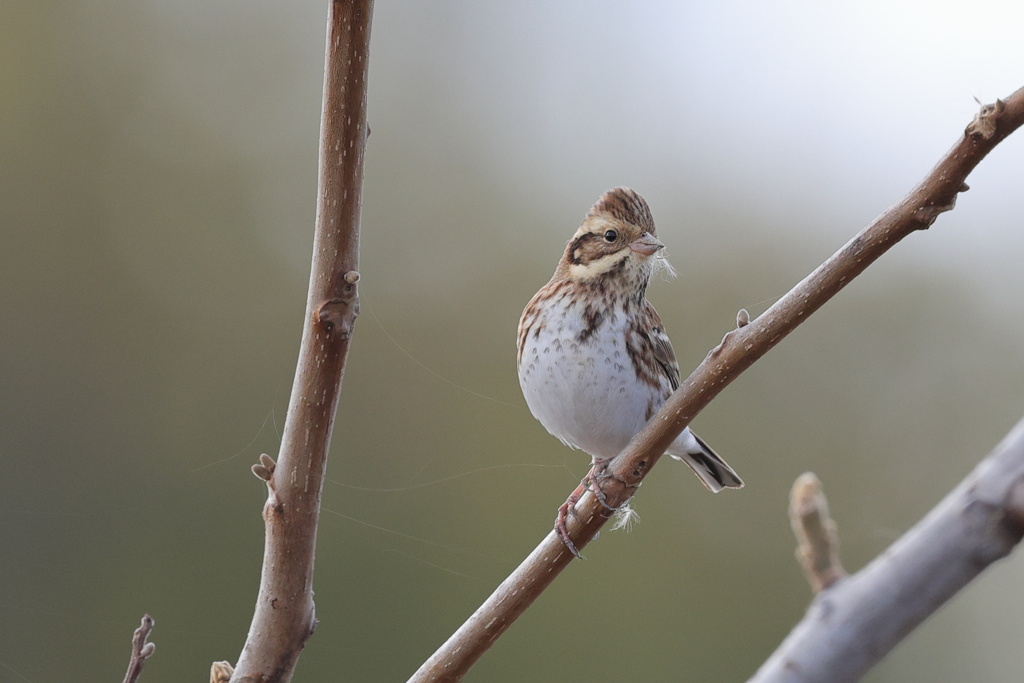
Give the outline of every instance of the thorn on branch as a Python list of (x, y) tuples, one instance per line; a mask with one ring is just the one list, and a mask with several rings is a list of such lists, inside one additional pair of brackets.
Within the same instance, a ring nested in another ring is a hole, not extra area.
[(148, 638), (155, 625), (153, 618), (146, 613), (142, 618), (140, 626), (134, 632), (132, 640), (132, 652), (128, 668), (124, 678), (124, 683), (135, 683), (141, 673), (145, 660), (152, 656), (155, 652), (156, 647), (154, 643), (148, 642)]
[(965, 135), (976, 140), (989, 140), (996, 134), (998, 121), (1005, 109), (1005, 104), (1002, 100), (998, 99), (992, 104), (983, 105), (978, 113), (972, 121), (965, 129)]
[(826, 498), (820, 481), (813, 473), (807, 472), (797, 478), (791, 491), (789, 513), (792, 528), (798, 543), (796, 555), (813, 592), (818, 593), (846, 575), (839, 558), (839, 544), (836, 524), (830, 517)]

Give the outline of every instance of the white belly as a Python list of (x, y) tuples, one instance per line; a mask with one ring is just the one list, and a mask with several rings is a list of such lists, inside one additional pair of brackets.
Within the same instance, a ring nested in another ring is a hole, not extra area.
[[(657, 406), (663, 401), (650, 386), (639, 382), (625, 346), (625, 322), (621, 315), (605, 321), (593, 335), (581, 343), (578, 336), (584, 324), (579, 314), (572, 306), (550, 315), (540, 336), (529, 335), (525, 341), (519, 369), (520, 384), (530, 410), (548, 431), (570, 446), (581, 449), (598, 460), (614, 457), (644, 425), (652, 399), (657, 399)], [(559, 324), (557, 328), (551, 323), (556, 317)]]

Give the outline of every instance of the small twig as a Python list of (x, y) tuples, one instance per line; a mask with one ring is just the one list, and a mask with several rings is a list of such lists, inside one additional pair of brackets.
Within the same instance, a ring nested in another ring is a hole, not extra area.
[(949, 494), (929, 514), (867, 566), (817, 594), (805, 616), (749, 683), (851, 683), (860, 679), (868, 669), (888, 654), (903, 638), (991, 564), (1009, 554), (1024, 537), (1024, 420)]
[(797, 478), (791, 491), (789, 513), (792, 528), (798, 543), (796, 555), (814, 594), (830, 586), (845, 575), (839, 556), (839, 542), (836, 524), (830, 517), (827, 500), (823, 492), (820, 480), (812, 473), (808, 472)]
[(132, 651), (130, 661), (122, 683), (136, 683), (146, 660), (154, 654), (156, 647), (154, 643), (148, 641), (149, 636), (154, 627), (155, 622), (151, 616), (147, 614), (142, 617), (140, 626), (134, 632), (132, 640)]
[[(697, 414), (729, 384), (889, 249), (914, 231), (927, 228), (939, 213), (952, 207), (955, 196), (966, 189), (965, 178), (998, 143), (1024, 123), (1024, 87), (996, 106), (984, 107), (965, 133), (914, 190), (862, 231), (758, 318), (728, 333), (631, 442), (607, 467), (608, 476), (600, 481), (604, 501), (588, 491), (582, 496), (567, 526), (576, 548), (583, 549), (605, 524), (604, 506), (619, 507), (626, 502), (668, 447)], [(459, 681), (483, 653), (497, 640), (574, 558), (553, 530), (456, 632), (419, 668), (409, 681)]]

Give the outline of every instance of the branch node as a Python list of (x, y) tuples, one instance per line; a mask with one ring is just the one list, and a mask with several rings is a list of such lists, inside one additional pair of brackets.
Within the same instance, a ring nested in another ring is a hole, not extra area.
[[(635, 463), (630, 475), (635, 479), (642, 479), (649, 468), (649, 463), (645, 460), (640, 460)], [(638, 483), (630, 486), (634, 493), (640, 484)]]
[(742, 328), (746, 327), (750, 323), (749, 314), (744, 308), (737, 312), (736, 322), (738, 326), (725, 334), (719, 344), (710, 350), (704, 360), (704, 362), (708, 362), (715, 358), (720, 358), (733, 343)]
[(351, 290), (351, 295), (347, 294), (342, 298), (328, 300), (321, 303), (314, 316), (315, 323), (324, 325), (329, 333), (333, 333), (336, 329), (339, 332), (341, 339), (347, 339), (352, 335), (354, 318), (358, 315), (358, 304), (352, 304), (356, 287), (354, 283), (345, 284), (346, 290)]
[(352, 270), (346, 272), (341, 276), (342, 282), (341, 293), (339, 297), (327, 300), (321, 303), (314, 315), (315, 323), (326, 325), (328, 332), (332, 332), (336, 329), (340, 332), (342, 340), (351, 337), (354, 320), (358, 315), (359, 309), (357, 297), (357, 284), (360, 278), (359, 272)]
[(1005, 109), (1005, 103), (1000, 99), (998, 99), (992, 104), (983, 105), (972, 121), (965, 129), (965, 135), (976, 140), (989, 140), (993, 138), (997, 131), (997, 125), (998, 121)]
[[(931, 205), (919, 207), (913, 214), (914, 220), (922, 224), (919, 229), (925, 230), (929, 228), (935, 221), (940, 214), (954, 209), (957, 195), (955, 193), (948, 204), (944, 205)], [(959, 191), (964, 191), (965, 183)]]
[(750, 322), (750, 315), (746, 309), (741, 308), (737, 313), (736, 322), (737, 328), (741, 328), (747, 326)]
[(818, 593), (846, 575), (839, 558), (839, 544), (836, 524), (829, 515), (828, 504), (819, 479), (810, 471), (797, 478), (791, 491), (789, 513), (792, 528), (798, 543), (796, 556), (814, 593)]
[(145, 614), (141, 620), (140, 626), (134, 631), (132, 641), (132, 652), (128, 668), (123, 679), (124, 683), (135, 683), (141, 673), (145, 661), (155, 653), (156, 646), (153, 642), (148, 642), (148, 638), (155, 625), (155, 621), (149, 614)]
[(267, 484), (270, 490), (270, 494), (267, 501), (264, 506), (263, 513), (263, 518), (268, 525), (273, 522), (273, 520), (281, 518), (284, 514), (284, 505), (278, 497), (272, 482)]

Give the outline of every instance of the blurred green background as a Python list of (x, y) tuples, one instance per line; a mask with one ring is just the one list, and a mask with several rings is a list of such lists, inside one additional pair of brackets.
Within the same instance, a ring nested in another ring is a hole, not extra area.
[[(303, 654), (296, 681), (402, 681), (451, 633), (550, 528), (556, 508), (587, 469), (587, 457), (564, 448), (532, 419), (521, 397), (514, 369), (514, 334), (520, 310), (548, 275), (587, 208), (608, 186), (631, 184), (647, 197), (680, 276), (650, 287), (686, 372), (730, 329), (741, 306), (757, 315), (922, 177), (985, 102), (1024, 86), (1020, 3), (753, 3), (473, 2), (378, 2), (373, 22), (361, 288), (363, 306), (348, 366), (324, 498), (316, 577), (317, 631)], [(314, 213), (325, 3), (95, 1), (54, 3), (8, 0), (0, 6), (0, 222), (3, 231), (0, 326), (0, 681), (120, 680), (139, 617), (152, 613), (158, 650), (142, 681), (206, 681), (210, 661), (237, 658), (248, 627), (259, 577), (265, 487), (248, 472), (261, 452), (276, 453), (300, 336)], [(810, 594), (795, 562), (785, 509), (790, 484), (805, 469), (821, 476), (840, 527), (846, 567), (861, 568), (935, 504), (1024, 414), (1024, 317), (1020, 316), (1024, 134), (1018, 133), (981, 164), (955, 211), (900, 245), (722, 394), (694, 425), (749, 482), (743, 491), (709, 496), (686, 469), (666, 460), (634, 501), (643, 522), (631, 532), (605, 532), (480, 662), (468, 681), (739, 681), (750, 675), (802, 615)], [(1003, 561), (910, 637), (868, 681), (1017, 680), (1024, 664), (1022, 559)]]

